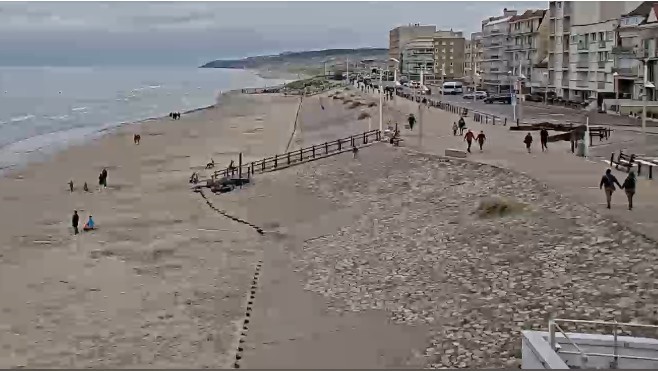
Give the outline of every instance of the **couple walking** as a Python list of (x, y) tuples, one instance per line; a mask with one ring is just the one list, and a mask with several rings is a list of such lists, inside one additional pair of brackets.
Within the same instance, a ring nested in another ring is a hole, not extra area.
[(481, 153), (483, 149), (483, 145), (486, 139), (486, 137), (483, 131), (480, 132), (476, 137), (474, 133), (469, 129), (468, 129), (466, 135), (465, 133), (464, 139), (467, 143), (467, 149), (468, 153), (472, 153), (471, 152), (472, 141), (475, 139), (478, 142)]
[(615, 183), (620, 189), (624, 189), (628, 200), (628, 209), (632, 211), (633, 205), (633, 199), (636, 189), (636, 185), (637, 181), (635, 173), (631, 170), (628, 175), (623, 184), (620, 184), (615, 176), (612, 174), (611, 169), (607, 169), (605, 174), (602, 178), (600, 182), (600, 189), (604, 189), (607, 204), (607, 208), (610, 209), (611, 207), (612, 193), (616, 190)]

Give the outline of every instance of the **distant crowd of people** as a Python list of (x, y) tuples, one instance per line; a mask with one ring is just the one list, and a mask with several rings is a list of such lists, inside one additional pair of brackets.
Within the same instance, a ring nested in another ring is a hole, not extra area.
[(180, 120), (181, 116), (180, 112), (171, 112), (169, 115), (169, 117), (175, 120)]

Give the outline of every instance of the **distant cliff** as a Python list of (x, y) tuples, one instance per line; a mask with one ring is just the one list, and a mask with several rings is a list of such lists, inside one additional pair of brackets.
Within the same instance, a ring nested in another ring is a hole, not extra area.
[(373, 59), (380, 60), (385, 58), (388, 54), (388, 49), (382, 48), (358, 48), (356, 49), (331, 49), (311, 51), (295, 52), (285, 52), (277, 55), (257, 56), (240, 59), (226, 60), (217, 60), (204, 64), (200, 68), (260, 69), (268, 68), (277, 69), (284, 67), (289, 70), (301, 67), (322, 67), (326, 61), (328, 67), (345, 63), (346, 58), (350, 57), (350, 62), (356, 62), (366, 59)]

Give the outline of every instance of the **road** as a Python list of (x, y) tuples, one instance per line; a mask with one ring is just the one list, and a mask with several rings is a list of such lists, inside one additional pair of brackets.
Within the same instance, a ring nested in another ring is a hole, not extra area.
[[(560, 122), (585, 123), (587, 114), (589, 116), (591, 125), (605, 125), (629, 127), (640, 127), (640, 120), (631, 119), (627, 117), (618, 116), (583, 110), (549, 105), (533, 102), (523, 102), (517, 109), (517, 113), (522, 121), (531, 122), (539, 121)], [(513, 117), (512, 105), (496, 103), (494, 104), (485, 104), (482, 100), (474, 102), (469, 99), (465, 99), (460, 95), (450, 95), (442, 96), (437, 92), (433, 90), (431, 97), (433, 99), (448, 102), (452, 102), (457, 105), (477, 111), (501, 117), (507, 117), (510, 121)], [(658, 128), (658, 122), (648, 121), (647, 128)], [(412, 93), (414, 90), (404, 87), (404, 93)], [(649, 132), (657, 132), (655, 129)]]

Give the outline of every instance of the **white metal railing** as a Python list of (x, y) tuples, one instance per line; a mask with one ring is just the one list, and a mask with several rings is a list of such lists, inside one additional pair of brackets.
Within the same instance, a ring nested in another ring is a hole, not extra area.
[[(620, 354), (618, 352), (618, 335), (619, 327), (649, 328), (658, 330), (658, 326), (654, 325), (637, 324), (629, 323), (620, 323), (616, 321), (610, 322), (603, 321), (583, 320), (559, 319), (553, 319), (549, 321), (549, 342), (551, 347), (556, 353), (567, 354), (575, 354), (580, 355), (581, 367), (586, 369), (587, 365), (588, 357), (613, 357), (613, 361), (610, 366), (611, 369), (616, 369), (620, 358), (636, 360), (641, 360), (658, 361), (658, 358), (652, 357), (633, 356)], [(590, 324), (597, 325), (612, 326), (613, 330), (613, 354), (599, 353), (587, 353), (580, 348), (567, 334), (560, 326), (557, 322), (580, 324)], [(560, 351), (557, 347), (556, 330), (560, 332), (568, 342), (576, 348), (577, 352), (569, 351)]]

